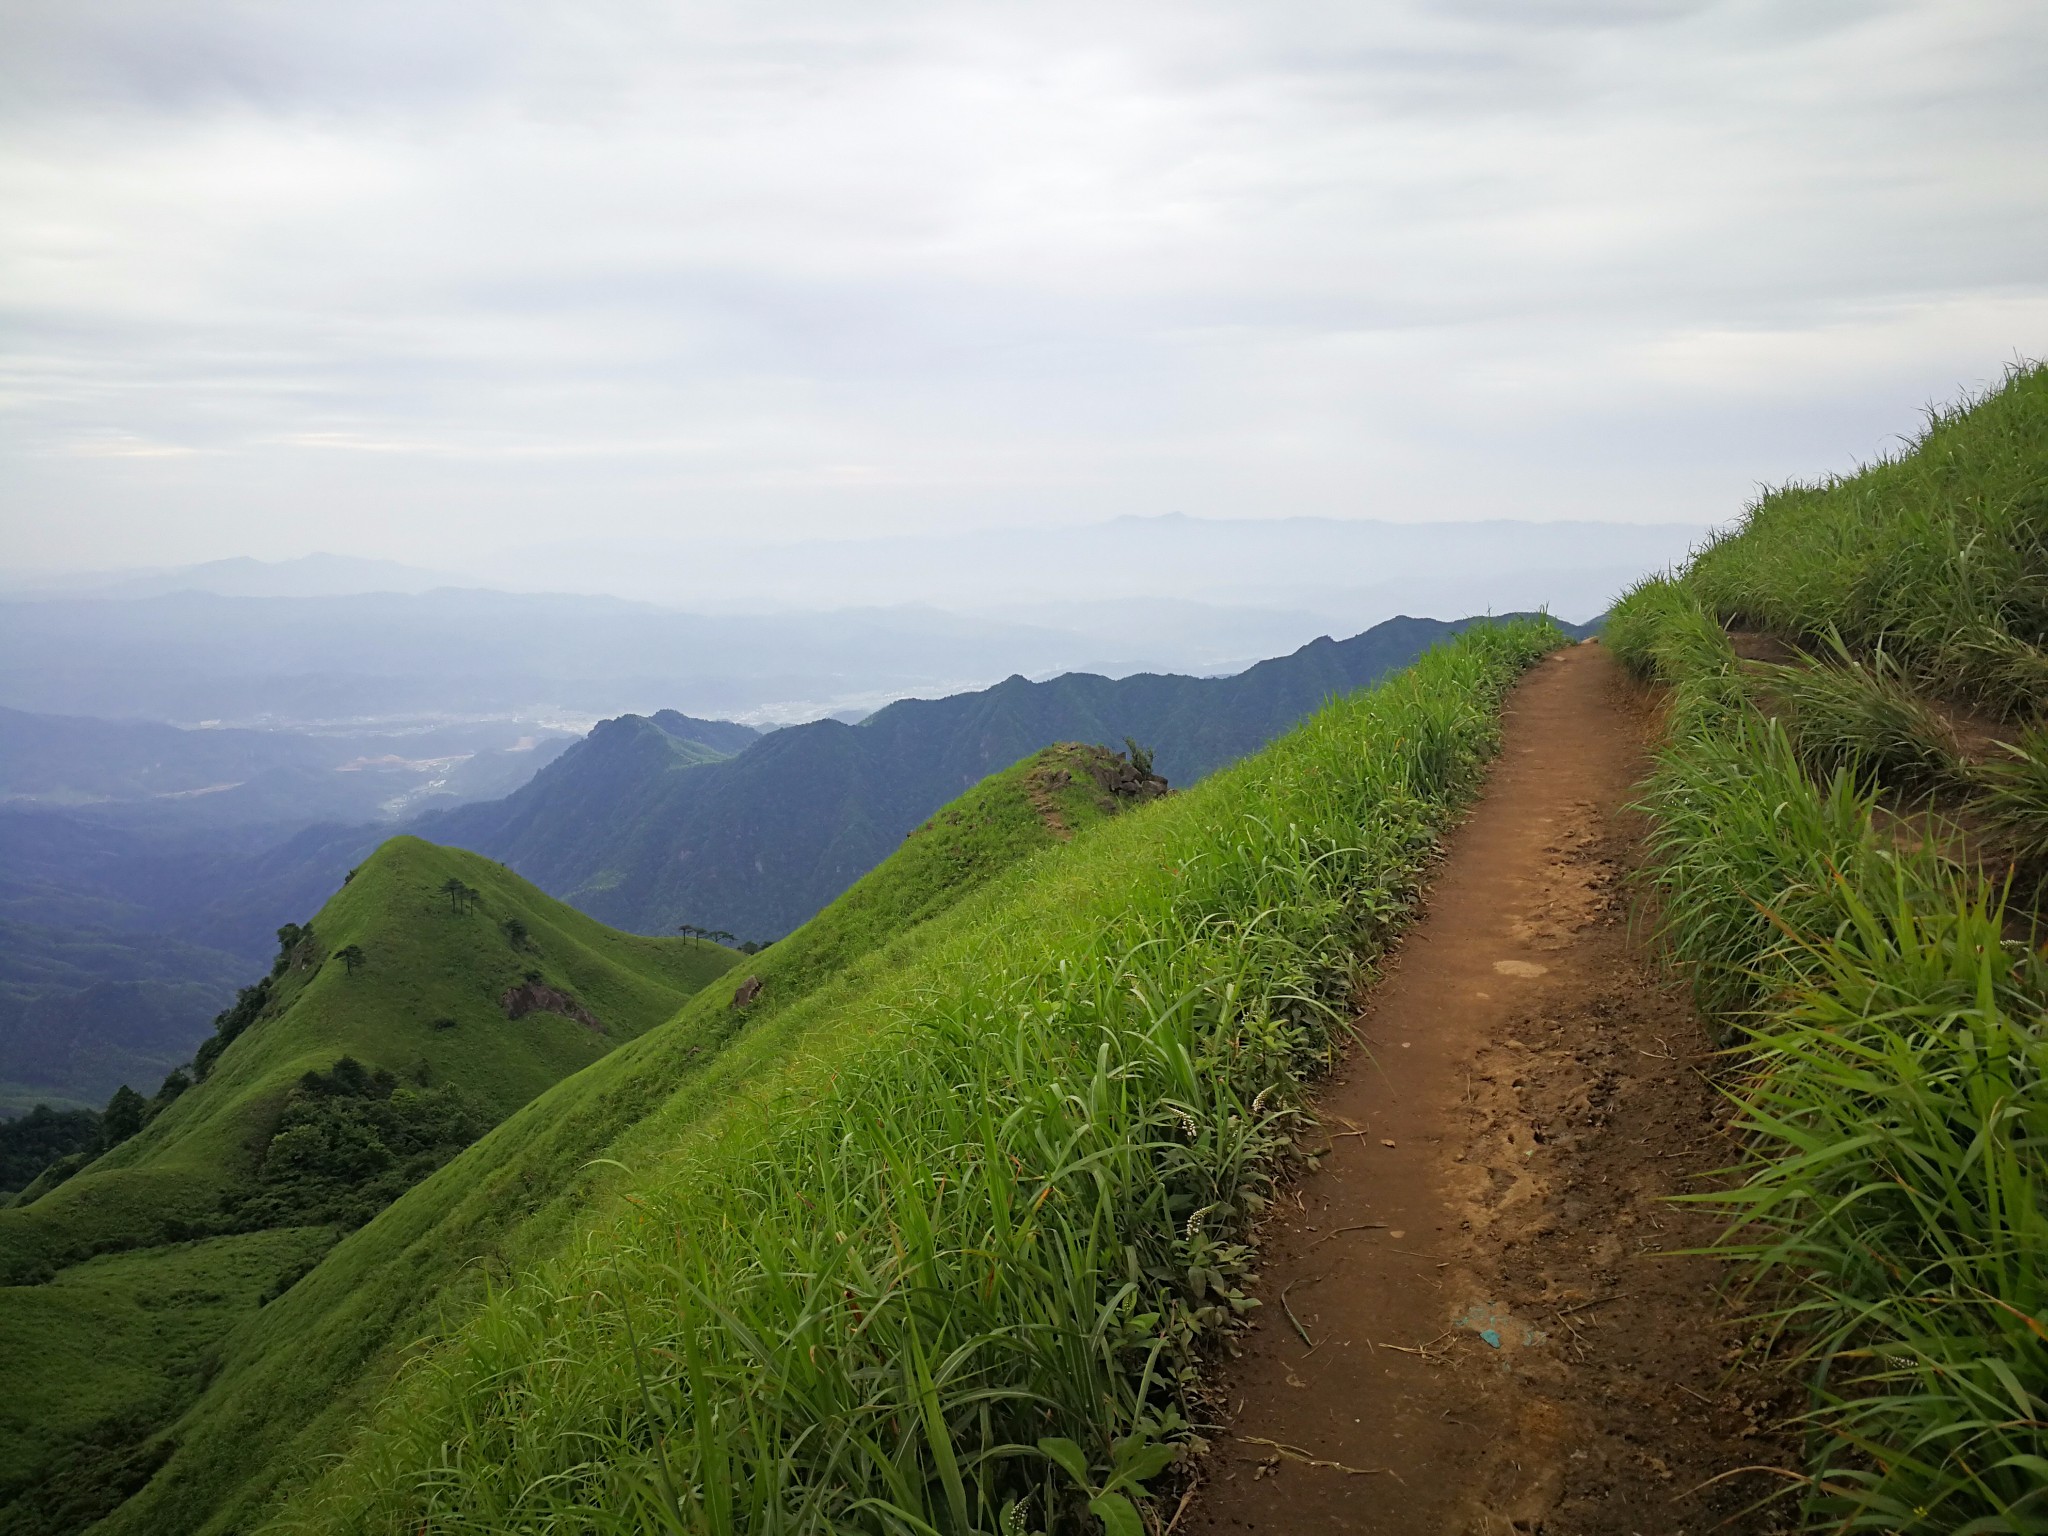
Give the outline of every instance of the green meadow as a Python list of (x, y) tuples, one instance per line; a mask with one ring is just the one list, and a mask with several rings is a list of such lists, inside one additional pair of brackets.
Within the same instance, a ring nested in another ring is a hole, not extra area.
[[(59, 1404), (30, 1396), (11, 1426), (3, 1530), (73, 1530), (100, 1516), (112, 1530), (243, 1529), (336, 1449), (416, 1338), (437, 1331), (602, 1197), (616, 1150), (713, 1110), (733, 1080), (769, 1070), (787, 1032), (777, 1019), (814, 989), (852, 987), (923, 942), (921, 925), (993, 878), (1119, 810), (1088, 770), (1104, 753), (1056, 746), (982, 783), (914, 832), (898, 853), (798, 934), (751, 958), (696, 939), (646, 939), (610, 931), (483, 859), (407, 838), (386, 844), (311, 922), (317, 955), (291, 947), (262, 1014), (223, 1051), (206, 1079), (170, 1103), (140, 1134), (19, 1210), (0, 1212), (41, 1283), (10, 1287), (8, 1310), (41, 1351), (8, 1356), (42, 1381), (41, 1359), (91, 1356), (94, 1333), (132, 1327), (136, 1293), (189, 1294), (171, 1273), (202, 1272), (211, 1300), (177, 1322), (176, 1347), (147, 1348), (116, 1368), (74, 1376)], [(451, 1087), (498, 1125), (366, 1222), (188, 1238), (265, 1183), (258, 1149), (310, 1072), (329, 1073), (343, 1054), (427, 1094)], [(603, 1029), (545, 1009), (511, 1021), (500, 1000), (532, 976), (576, 1001)], [(755, 1002), (736, 1010), (734, 978), (761, 982)], [(148, 1194), (168, 1188), (179, 1203), (150, 1211)], [(90, 1247), (116, 1256), (77, 1260)]]

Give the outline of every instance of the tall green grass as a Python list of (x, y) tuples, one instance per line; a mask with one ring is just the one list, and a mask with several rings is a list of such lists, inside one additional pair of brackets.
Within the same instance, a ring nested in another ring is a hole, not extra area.
[(1897, 862), (1889, 882), (1841, 886), (1836, 934), (1811, 941), (1807, 973), (1752, 1035), (1750, 1075), (1740, 1098), (1744, 1128), (1772, 1156), (1740, 1187), (1717, 1197), (1735, 1219), (1728, 1250), (1782, 1280), (1780, 1319), (1796, 1332), (1822, 1391), (1815, 1429), (1813, 1511), (1848, 1529), (2017, 1532), (2048, 1529), (2048, 1086), (2048, 1042), (2040, 1025), (2048, 962), (2025, 946), (2005, 942), (2000, 894), (1927, 860)]
[(2001, 386), (1976, 399), (1930, 411), (1926, 430), (1897, 456), (1841, 479), (1777, 489), (1757, 501), (1740, 527), (1698, 555), (1685, 582), (1710, 611), (1724, 619), (1798, 637), (1834, 630), (1859, 652), (1882, 646), (1924, 687), (2010, 714), (2048, 705), (2048, 406), (2048, 364), (2014, 366)]
[(669, 1146), (547, 1263), (497, 1291), (450, 1343), (424, 1355), (346, 1462), (293, 1506), (288, 1529), (330, 1530), (968, 1533), (1098, 1529), (1138, 1536), (1143, 1487), (1192, 1435), (1190, 1400), (1206, 1347), (1248, 1307), (1246, 1225), (1266, 1202), (1299, 1120), (1301, 1081), (1327, 1063), (1366, 965), (1399, 925), (1436, 840), (1493, 751), (1499, 698), (1522, 668), (1562, 638), (1547, 622), (1479, 628), (1376, 690), (1332, 705), (1266, 753), (1169, 800), (1090, 832), (997, 889), (940, 943), (817, 1014), (798, 1056)]
[(1929, 792), (1957, 782), (1963, 773), (1955, 734), (1941, 715), (1909, 686), (1898, 664), (1880, 643), (1860, 657), (1831, 629), (1814, 653), (1801, 653), (1796, 664), (1758, 667), (1761, 685), (1783, 711), (1800, 758), (1822, 774), (1841, 769), (1865, 770), (1890, 786), (1910, 792)]
[[(1924, 706), (1888, 673), (1876, 683), (1852, 656), (1834, 656), (1835, 674), (1802, 676), (1735, 663), (1717, 615), (1764, 616), (1800, 633), (1824, 633), (1843, 613), (1778, 582), (1787, 546), (1854, 548), (1830, 507), (1804, 528), (1785, 511), (1750, 548), (1738, 536), (1681, 577), (1646, 584), (1626, 597), (1607, 630), (1633, 670), (1671, 684), (1665, 744), (1642, 799), (1653, 820), (1651, 884), (1663, 935), (1706, 1009), (1740, 1036), (1730, 1086), (1749, 1153), (1727, 1189), (1706, 1197), (1731, 1219), (1724, 1253), (1751, 1264), (1758, 1294), (1809, 1371), (1814, 1394), (1803, 1505), (1814, 1529), (1949, 1533), (2048, 1531), (2048, 967), (2001, 882), (1955, 846), (1952, 826), (1915, 831), (1885, 809), (1884, 778), (1953, 790), (1955, 770), (1912, 748)], [(1907, 632), (1888, 622), (1860, 631), (1867, 647), (1891, 647)], [(1729, 598), (1734, 571), (1760, 582)]]
[(2048, 727), (2037, 726), (2018, 734), (2018, 740), (2002, 744), (1998, 755), (1967, 770), (1973, 787), (1972, 808), (1993, 831), (2000, 852), (2036, 882), (2048, 882)]

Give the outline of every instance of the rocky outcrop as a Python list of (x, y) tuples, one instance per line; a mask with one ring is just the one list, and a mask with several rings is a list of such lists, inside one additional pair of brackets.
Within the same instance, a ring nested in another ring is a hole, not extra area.
[(594, 1032), (604, 1033), (604, 1025), (570, 995), (541, 981), (529, 979), (505, 991), (499, 999), (508, 1019), (517, 1019), (536, 1011), (550, 1012), (575, 1020)]
[(1073, 834), (1059, 810), (1054, 793), (1084, 779), (1095, 784), (1097, 806), (1107, 814), (1168, 794), (1168, 781), (1132, 763), (1127, 756), (1097, 746), (1061, 742), (1039, 754), (1042, 761), (1025, 776), (1024, 788), (1034, 810), (1052, 834), (1063, 841)]
[(1139, 803), (1163, 797), (1170, 791), (1167, 780), (1158, 774), (1142, 770), (1123, 755), (1097, 748), (1087, 751), (1083, 761), (1087, 771), (1104, 792), (1121, 802)]

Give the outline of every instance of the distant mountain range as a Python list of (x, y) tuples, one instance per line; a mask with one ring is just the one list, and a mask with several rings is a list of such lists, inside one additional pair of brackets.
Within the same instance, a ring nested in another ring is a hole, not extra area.
[(1707, 531), (1703, 526), (1555, 521), (1411, 522), (1318, 518), (1211, 519), (1168, 514), (1058, 527), (971, 529), (929, 535), (768, 543), (704, 536), (635, 542), (579, 539), (539, 549), (478, 548), (458, 574), (324, 553), (276, 563), (237, 558), (177, 569), (0, 581), (0, 704), (39, 712), (269, 725), (497, 714), (582, 721), (673, 705), (701, 714), (775, 723), (860, 713), (899, 697), (977, 689), (1013, 672), (1039, 678), (1066, 671), (1226, 674), (1325, 634), (1354, 634), (1397, 613), (1471, 614), (1544, 608), (1570, 619), (1587, 619), (1643, 574), (1680, 562)]
[(277, 561), (233, 557), (173, 568), (67, 573), (14, 581), (4, 588), (12, 595), (135, 598), (190, 592), (263, 597), (320, 597), (382, 592), (407, 593), (478, 584), (452, 574), (423, 569), (394, 561), (324, 553)]
[(654, 934), (686, 923), (772, 939), (802, 923), (885, 856), (934, 809), (995, 770), (1057, 740), (1119, 747), (1128, 736), (1152, 752), (1158, 772), (1183, 785), (1265, 745), (1332, 696), (1370, 684), (1471, 623), (1403, 617), (1341, 642), (1324, 638), (1232, 677), (1064, 675), (1039, 684), (1015, 676), (995, 687), (936, 700), (902, 700), (851, 726), (830, 719), (772, 732), (729, 759), (703, 765), (658, 721), (630, 715), (605, 722), (513, 795), (420, 819), (420, 835), (499, 858), (549, 892), (617, 927)]
[(355, 729), (312, 734), (286, 730), (186, 729), (154, 721), (40, 714), (0, 708), (0, 805), (73, 810), (107, 821), (159, 827), (299, 826), (315, 820), (396, 819), (428, 808), (509, 793), (576, 739), (575, 731), (494, 720), (397, 730)]
[(1308, 621), (1292, 644), (1318, 632), (1349, 633), (1403, 611), (1466, 613), (1544, 608), (1575, 618), (1591, 617), (1640, 575), (1681, 562), (1709, 530), (1702, 525), (1511, 519), (1439, 521), (1309, 517), (1215, 518), (1168, 514), (1124, 517), (1067, 526), (1005, 527), (775, 544), (702, 537), (631, 541), (580, 538), (533, 549), (478, 553), (477, 566), (493, 586), (608, 592), (676, 604), (800, 608), (835, 604), (927, 603), (966, 612), (1001, 611), (1042, 623), (1057, 608), (1169, 602), (1226, 610), (1245, 607), (1285, 609)]
[(1014, 669), (1041, 673), (1090, 665), (1128, 671), (1144, 663), (1147, 650), (1029, 623), (913, 606), (779, 614), (706, 614), (605, 597), (441, 588), (427, 592), (275, 597), (184, 591), (126, 599), (70, 596), (0, 600), (0, 705), (38, 713), (324, 730), (372, 728), (376, 722), (453, 722), (487, 716), (580, 720), (671, 705), (725, 718), (764, 710), (782, 720), (871, 708), (907, 693), (979, 686)]
[[(1056, 741), (1121, 747), (1127, 735), (1154, 753), (1158, 771), (1182, 786), (1277, 737), (1329, 696), (1368, 684), (1471, 622), (1398, 618), (1345, 641), (1322, 639), (1231, 677), (1063, 675), (1037, 684), (1018, 676), (981, 691), (895, 702), (854, 726), (828, 719), (770, 732), (667, 710), (606, 720), (512, 794), (409, 820), (405, 829), (503, 861), (550, 894), (617, 928), (657, 935), (687, 924), (763, 941), (790, 932), (900, 846), (906, 834), (966, 787)], [(131, 722), (68, 721), (54, 736), (108, 747), (95, 782), (110, 795), (141, 796), (83, 808), (40, 804), (0, 807), (0, 1114), (42, 1099), (98, 1104), (122, 1080), (143, 1087), (189, 1053), (240, 972), (269, 952), (276, 928), (313, 912), (398, 825), (273, 823), (199, 818), (209, 801), (230, 810), (234, 795), (155, 800), (158, 789), (223, 771), (212, 755), (236, 732), (168, 732)], [(32, 740), (0, 759), (15, 786), (51, 783)], [(302, 809), (332, 816), (331, 803), (307, 793)]]

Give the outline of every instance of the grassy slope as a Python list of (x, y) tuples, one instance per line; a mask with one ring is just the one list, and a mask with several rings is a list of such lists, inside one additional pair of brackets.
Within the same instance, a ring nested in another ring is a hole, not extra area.
[[(334, 1240), (328, 1229), (287, 1242), (226, 1237), (195, 1245), (175, 1240), (207, 1231), (224, 1197), (247, 1187), (285, 1092), (305, 1071), (328, 1068), (342, 1054), (405, 1076), (458, 1085), (491, 1121), (502, 1118), (555, 1082), (661, 1021), (739, 957), (700, 940), (650, 939), (608, 931), (480, 857), (402, 837), (385, 845), (315, 918), (322, 955), (356, 943), (369, 957), (353, 976), (333, 961), (286, 971), (269, 1013), (226, 1049), (209, 1078), (174, 1102), (143, 1131), (28, 1206), (0, 1210), (0, 1263), (12, 1284), (0, 1290), (0, 1311), (48, 1325), (37, 1353), (0, 1352), (8, 1399), (27, 1402), (49, 1352), (77, 1354), (62, 1400), (47, 1411), (0, 1422), (0, 1478), (24, 1472), (53, 1446), (105, 1419), (159, 1410), (192, 1388), (192, 1352), (253, 1311), (256, 1298)], [(508, 1021), (497, 998), (531, 969), (577, 998), (604, 1025), (603, 1033), (549, 1012)], [(93, 1348), (92, 1339), (130, 1332), (136, 1296), (154, 1294), (157, 1322), (181, 1341), (176, 1349), (130, 1355)], [(477, 909), (457, 916), (438, 887), (453, 875), (484, 893)], [(121, 1285), (85, 1285), (80, 1277), (111, 1261), (78, 1262), (103, 1252), (120, 1252)], [(528, 947), (515, 951), (500, 924), (515, 915), (528, 927)], [(210, 1280), (195, 1279), (209, 1254), (224, 1267)], [(247, 1273), (266, 1256), (274, 1267), (258, 1281)]]
[[(465, 1314), (486, 1282), (543, 1249), (613, 1181), (617, 1172), (593, 1159), (637, 1160), (674, 1123), (687, 1123), (722, 1104), (735, 1086), (768, 1069), (787, 1049), (802, 998), (860, 986), (865, 975), (929, 944), (929, 918), (1056, 842), (1023, 793), (1026, 773), (1071, 762), (1071, 752), (1056, 747), (987, 780), (949, 807), (810, 924), (743, 965), (764, 983), (760, 1000), (743, 1015), (733, 1012), (729, 987), (711, 986), (670, 1021), (561, 1082), (334, 1248), (324, 1261), (226, 1341), (219, 1378), (170, 1432), (179, 1446), (157, 1478), (106, 1523), (105, 1531), (242, 1530), (279, 1491), (301, 1482), (362, 1414), (364, 1394), (383, 1388), (404, 1342)], [(1052, 793), (1069, 828), (1083, 828), (1106, 815), (1098, 797), (1078, 783)]]
[(8, 1370), (8, 1390), (0, 1399), (0, 1489), (16, 1488), (37, 1474), (50, 1438), (123, 1415), (150, 1421), (194, 1389), (218, 1340), (240, 1317), (252, 1313), (279, 1278), (311, 1264), (334, 1240), (325, 1228), (289, 1228), (202, 1240), (98, 1258), (70, 1267), (44, 1286), (8, 1288), (0, 1305), (0, 1359), (33, 1363), (33, 1370)]
[[(1987, 399), (1939, 415), (1910, 454), (1839, 482), (1775, 493), (1677, 579), (1644, 584), (1616, 610), (1607, 637), (1628, 664), (1673, 685), (1668, 739), (1645, 800), (1656, 821), (1656, 882), (1665, 935), (1702, 1001), (1738, 1034), (1743, 1072), (1736, 1085), (1752, 1155), (1729, 1194), (1730, 1255), (1754, 1261), (1778, 1320), (1813, 1373), (1812, 1481), (1799, 1490), (1816, 1528), (1938, 1533), (2048, 1530), (2048, 959), (2020, 934), (2039, 934), (2039, 913), (1950, 816), (1983, 818), (1981, 767), (1899, 751), (1901, 733), (1924, 734), (1918, 709), (1902, 709), (1891, 663), (1922, 688), (2025, 721), (2048, 700), (2048, 370), (2033, 368)], [(1793, 638), (1835, 631), (1859, 664), (1832, 658), (1819, 685), (1738, 663), (1722, 627), (1758, 624)]]
[(393, 1394), (344, 1466), (294, 1502), (287, 1525), (312, 1529), (764, 1529), (840, 1529), (896, 1511), (900, 1529), (990, 1527), (1005, 1496), (1024, 1499), (1033, 1526), (1075, 1509), (1076, 1490), (1029, 1443), (1039, 1435), (1072, 1436), (1074, 1465), (1095, 1481), (1148, 1476), (1185, 1431), (1182, 1394), (1200, 1342), (1236, 1311), (1248, 1256), (1237, 1240), (1287, 1139), (1296, 1075), (1316, 1067), (1367, 958), (1397, 927), (1437, 833), (1472, 787), (1493, 742), (1498, 699), (1524, 663), (1563, 638), (1554, 627), (1524, 624), (1476, 633), (1377, 691), (1332, 706), (1267, 753), (996, 879), (934, 921), (865, 955), (719, 1056), (699, 1079), (617, 1143), (616, 1195), (521, 1247), (546, 1260), (501, 1288)]
[(1935, 413), (1913, 450), (1847, 478), (1771, 492), (1753, 508), (1739, 532), (1701, 553), (1686, 577), (1686, 586), (1719, 616), (1792, 635), (1812, 635), (1831, 625), (1857, 650), (1882, 645), (1936, 692), (1968, 698), (2009, 716), (2042, 707), (2048, 694), (2048, 521), (2048, 366), (2016, 371), (2003, 388), (1977, 402)]

